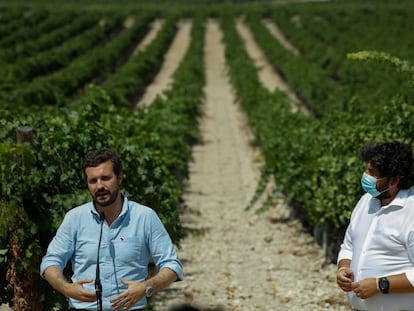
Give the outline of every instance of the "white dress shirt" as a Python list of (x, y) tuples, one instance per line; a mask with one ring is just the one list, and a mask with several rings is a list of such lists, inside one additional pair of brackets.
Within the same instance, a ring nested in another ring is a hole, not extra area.
[[(351, 259), (351, 268), (354, 274), (354, 282), (368, 278), (386, 276), (404, 273), (414, 287), (414, 189), (408, 190), (400, 190), (392, 202), (386, 206), (381, 206), (379, 200), (368, 194), (362, 196), (352, 213), (338, 257), (338, 262), (343, 259)], [(377, 311), (384, 310), (389, 311), (414, 310), (414, 293), (388, 294), (378, 294), (367, 299), (359, 299), (352, 291), (347, 294), (352, 307), (359, 310)]]

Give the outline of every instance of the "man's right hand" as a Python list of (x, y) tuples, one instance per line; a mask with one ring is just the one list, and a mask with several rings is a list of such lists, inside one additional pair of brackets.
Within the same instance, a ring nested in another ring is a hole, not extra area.
[(96, 291), (91, 292), (84, 289), (83, 284), (90, 283), (94, 280), (88, 279), (79, 280), (73, 283), (69, 282), (64, 276), (61, 270), (56, 266), (49, 266), (43, 274), (45, 278), (53, 288), (59, 292), (67, 297), (83, 302), (92, 302), (97, 300)]
[(352, 291), (352, 284), (354, 276), (352, 270), (348, 267), (341, 267), (343, 268), (339, 268), (337, 272), (337, 283), (338, 285), (343, 291), (348, 292)]
[(84, 279), (78, 281), (74, 283), (67, 283), (62, 291), (63, 294), (67, 297), (83, 302), (92, 302), (97, 300), (96, 292), (94, 292), (88, 291), (84, 289), (83, 284), (90, 283), (94, 280), (90, 279)]

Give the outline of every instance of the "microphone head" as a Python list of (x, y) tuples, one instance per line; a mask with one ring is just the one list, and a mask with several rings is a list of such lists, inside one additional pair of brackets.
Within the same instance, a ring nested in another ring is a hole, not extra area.
[(104, 212), (100, 212), (100, 221), (104, 221), (105, 220), (105, 216)]

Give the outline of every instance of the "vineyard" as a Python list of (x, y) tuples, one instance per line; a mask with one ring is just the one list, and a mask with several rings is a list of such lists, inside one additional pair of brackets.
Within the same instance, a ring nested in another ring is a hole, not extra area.
[[(261, 173), (242, 211), (252, 211), (259, 217), (274, 207), (281, 197), (321, 247), (325, 256), (333, 262), (353, 207), (362, 192), (359, 182), (364, 167), (357, 157), (359, 147), (367, 141), (400, 140), (413, 145), (414, 51), (414, 5), (409, 1), (342, 1), (303, 3), (204, 1), (153, 1), (149, 4), (127, 1), (67, 1), (63, 3), (37, 0), (28, 5), (23, 1), (0, 0), (0, 177), (0, 270), (5, 277), (0, 279), (0, 303), (10, 303), (15, 310), (50, 310), (55, 307), (65, 310), (67, 301), (54, 292), (39, 275), (39, 262), (67, 210), (90, 199), (84, 183), (81, 167), (83, 157), (93, 149), (107, 147), (117, 150), (122, 157), (125, 173), (123, 188), (128, 196), (156, 210), (178, 248), (189, 232), (180, 220), (189, 209), (185, 198), (196, 147), (206, 142), (200, 122), (205, 115), (203, 108), (207, 100), (207, 71), (214, 63), (206, 63), (207, 29), (212, 23), (220, 31), (227, 76), (236, 100), (246, 117), (246, 125), (252, 133), (251, 145), (260, 151)], [(268, 65), (281, 79), (276, 88), (269, 87), (260, 77), (261, 70), (245, 43), (246, 33), (250, 35)], [(161, 93), (148, 94), (159, 74), (169, 70), (172, 78)], [(164, 69), (165, 60), (174, 45), (175, 52), (174, 67)], [(276, 185), (260, 204), (256, 204), (273, 179)], [(174, 41), (182, 31), (187, 31), (188, 42)], [(217, 101), (234, 100), (221, 94)]]

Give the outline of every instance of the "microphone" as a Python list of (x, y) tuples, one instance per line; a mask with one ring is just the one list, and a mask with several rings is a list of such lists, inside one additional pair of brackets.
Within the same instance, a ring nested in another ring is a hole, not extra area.
[(105, 215), (104, 212), (100, 212), (100, 220), (101, 224), (99, 241), (98, 246), (97, 256), (96, 275), (95, 284), (95, 288), (97, 299), (97, 309), (98, 311), (102, 311), (102, 285), (100, 279), (100, 273), (99, 258), (101, 242), (102, 238), (103, 224), (105, 219)]

